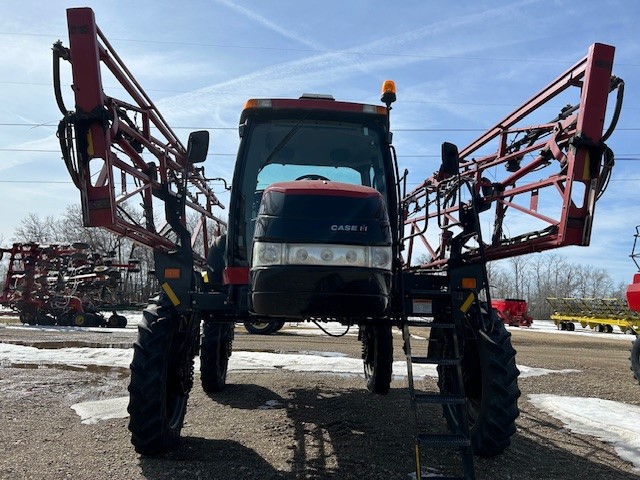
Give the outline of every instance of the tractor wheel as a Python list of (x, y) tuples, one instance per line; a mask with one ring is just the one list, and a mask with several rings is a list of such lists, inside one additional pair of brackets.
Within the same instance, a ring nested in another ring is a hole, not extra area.
[(24, 313), (20, 314), (20, 319), (21, 323), (31, 325), (36, 325), (37, 323), (36, 316), (35, 314), (27, 313)]
[(640, 383), (640, 336), (637, 336), (632, 345), (630, 352), (631, 369), (633, 373), (635, 379)]
[(197, 339), (192, 332), (184, 332), (179, 329), (181, 318), (167, 299), (162, 296), (154, 298), (143, 312), (143, 320), (138, 329), (138, 339), (134, 345), (134, 356), (131, 364), (130, 397), (128, 411), (130, 415), (129, 428), (132, 434), (131, 441), (138, 453), (145, 455), (156, 455), (172, 450), (179, 444), (189, 393), (193, 385), (193, 361), (197, 348)]
[(258, 322), (254, 323), (250, 322), (244, 322), (244, 326), (247, 331), (252, 334), (267, 335), (274, 333), (284, 326), (284, 322)]
[(360, 339), (362, 342), (362, 355), (367, 388), (370, 392), (380, 394), (385, 394), (389, 392), (392, 375), (393, 351), (393, 339), (390, 325), (360, 325)]
[(231, 356), (234, 331), (234, 324), (227, 322), (223, 323), (205, 319), (203, 329), (203, 336), (201, 341), (200, 356), (201, 381), (203, 390), (208, 393), (213, 393), (222, 391), (225, 387), (229, 357)]
[(113, 328), (122, 328), (126, 327), (127, 321), (126, 317), (113, 313), (107, 320), (107, 326)]
[[(492, 315), (491, 331), (485, 333), (473, 328), (469, 323), (465, 321), (465, 335), (463, 348), (462, 371), (472, 448), (475, 454), (485, 458), (501, 454), (509, 446), (511, 436), (516, 432), (515, 421), (519, 414), (517, 400), (521, 393), (517, 384), (518, 371), (515, 361), (515, 351), (511, 345), (510, 334), (499, 319)], [(449, 336), (445, 335), (441, 329), (431, 329), (429, 356), (437, 358), (446, 358), (451, 350)], [(442, 394), (456, 392), (456, 367), (440, 365), (438, 369), (438, 385)], [(452, 433), (459, 431), (455, 405), (443, 405), (443, 412)]]
[(81, 327), (88, 326), (88, 320), (86, 314), (82, 313), (77, 313), (73, 318), (73, 325)]

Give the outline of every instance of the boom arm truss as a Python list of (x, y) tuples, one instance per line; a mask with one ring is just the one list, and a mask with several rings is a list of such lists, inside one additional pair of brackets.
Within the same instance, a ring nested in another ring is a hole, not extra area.
[[(80, 189), (84, 225), (103, 228), (159, 251), (173, 251), (179, 245), (190, 241), (195, 263), (203, 263), (207, 256), (210, 237), (220, 235), (227, 225), (214, 212), (214, 207), (224, 208), (208, 185), (202, 168), (196, 168), (187, 161), (187, 151), (153, 103), (123, 63), (96, 24), (93, 11), (89, 8), (71, 8), (67, 12), (70, 47), (65, 49), (59, 41), (54, 46), (54, 83), (58, 105), (64, 115), (58, 130), (64, 160), (75, 184)], [(60, 86), (60, 59), (68, 60), (72, 67), (75, 113), (65, 109)], [(106, 95), (103, 89), (102, 67), (106, 67), (132, 100), (125, 101)], [(130, 204), (135, 196), (140, 198), (141, 211)], [(156, 228), (156, 216), (167, 220), (165, 225)], [(161, 204), (165, 211), (156, 212)]]
[[(594, 43), (585, 57), (519, 108), (514, 111), (458, 153), (453, 145), (443, 146), (443, 164), (441, 169), (404, 197), (405, 219), (406, 264), (421, 268), (441, 268), (447, 266), (453, 257), (467, 261), (499, 259), (571, 245), (589, 245), (595, 204), (607, 184), (613, 163), (613, 154), (604, 143), (614, 129), (621, 106), (624, 82), (612, 75), (614, 47)], [(568, 94), (570, 89), (578, 89), (579, 101), (562, 109), (557, 117), (546, 123), (525, 124), (561, 93)], [(603, 135), (606, 106), (609, 94), (618, 89), (617, 105), (610, 126)], [(438, 223), (437, 238), (431, 238), (427, 227), (431, 221)], [(497, 147), (493, 154), (480, 154), (492, 143)], [(481, 230), (488, 226), (491, 234), (483, 241)], [(423, 247), (421, 260), (412, 260), (412, 256), (418, 257), (419, 245)], [(499, 166), (505, 168), (506, 174), (498, 171)], [(493, 213), (492, 220), (485, 215)]]

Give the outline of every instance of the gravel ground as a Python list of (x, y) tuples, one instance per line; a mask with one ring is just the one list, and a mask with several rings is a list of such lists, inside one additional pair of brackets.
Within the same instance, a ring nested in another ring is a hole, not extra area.
[[(0, 451), (0, 479), (178, 479), (410, 479), (414, 472), (406, 380), (393, 381), (391, 393), (383, 397), (366, 393), (363, 378), (293, 372), (280, 370), (265, 372), (230, 372), (226, 392), (208, 397), (197, 384), (190, 397), (181, 447), (171, 454), (150, 458), (137, 455), (130, 444), (126, 418), (83, 424), (71, 406), (77, 402), (127, 396), (128, 370), (117, 368), (75, 369), (42, 365), (12, 365), (0, 364)], [(561, 423), (527, 402), (527, 394), (540, 393), (599, 398), (640, 405), (639, 388), (629, 370), (629, 341), (598, 336), (562, 335), (513, 329), (512, 333), (518, 364), (555, 369), (578, 369), (580, 374), (555, 374), (521, 379), (520, 415), (510, 449), (494, 459), (476, 459), (477, 479), (637, 479), (640, 473), (616, 454), (612, 446), (593, 437), (568, 432)], [(66, 346), (130, 346), (136, 337), (135, 329), (102, 332), (45, 330), (37, 328), (15, 329), (0, 323), (0, 342), (55, 348)], [(361, 348), (355, 337), (297, 336), (288, 328), (270, 337), (248, 335), (239, 327), (236, 334), (235, 349), (284, 352), (325, 351), (341, 352), (357, 357)], [(457, 464), (456, 452), (433, 451), (423, 462), (423, 471)], [(400, 336), (396, 336), (396, 356), (402, 359)], [(440, 413), (434, 411), (433, 422), (442, 423)]]

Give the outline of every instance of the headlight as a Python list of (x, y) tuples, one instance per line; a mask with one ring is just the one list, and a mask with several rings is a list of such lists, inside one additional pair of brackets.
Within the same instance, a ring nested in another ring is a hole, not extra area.
[(391, 247), (370, 247), (371, 251), (370, 266), (373, 268), (387, 269), (391, 269)]
[(374, 247), (351, 245), (317, 244), (296, 244), (265, 242), (254, 242), (253, 248), (252, 267), (259, 267), (273, 265), (307, 265), (364, 267), (391, 270), (392, 262), (392, 250), (390, 246)]
[(277, 265), (282, 263), (282, 256), (283, 244), (278, 243), (256, 242), (254, 243), (252, 263), (255, 266), (260, 266)]

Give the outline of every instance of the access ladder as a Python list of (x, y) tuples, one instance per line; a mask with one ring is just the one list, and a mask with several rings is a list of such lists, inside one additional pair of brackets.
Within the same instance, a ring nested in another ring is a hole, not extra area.
[[(423, 450), (441, 448), (451, 448), (459, 450), (462, 474), (457, 476), (429, 474), (429, 479), (454, 480), (475, 480), (473, 455), (469, 430), (469, 424), (462, 372), (462, 360), (461, 337), (464, 331), (464, 316), (455, 312), (461, 312), (460, 308), (454, 308), (459, 299), (470, 298), (459, 294), (452, 295), (447, 287), (441, 284), (442, 277), (434, 277), (427, 275), (405, 275), (404, 283), (406, 312), (402, 324), (403, 330), (404, 350), (406, 355), (411, 409), (414, 417), (414, 450), (417, 480), (423, 478), (422, 466)], [(442, 375), (439, 375), (439, 389), (432, 391), (417, 386), (414, 377), (414, 365), (435, 365), (440, 374), (448, 370), (452, 383), (443, 388)], [(440, 411), (434, 415), (434, 406), (442, 406), (443, 411), (447, 408), (453, 421), (449, 422), (449, 429), (445, 432), (434, 426), (433, 417), (440, 417)], [(415, 349), (417, 354), (412, 353), (411, 339), (422, 341)]]

